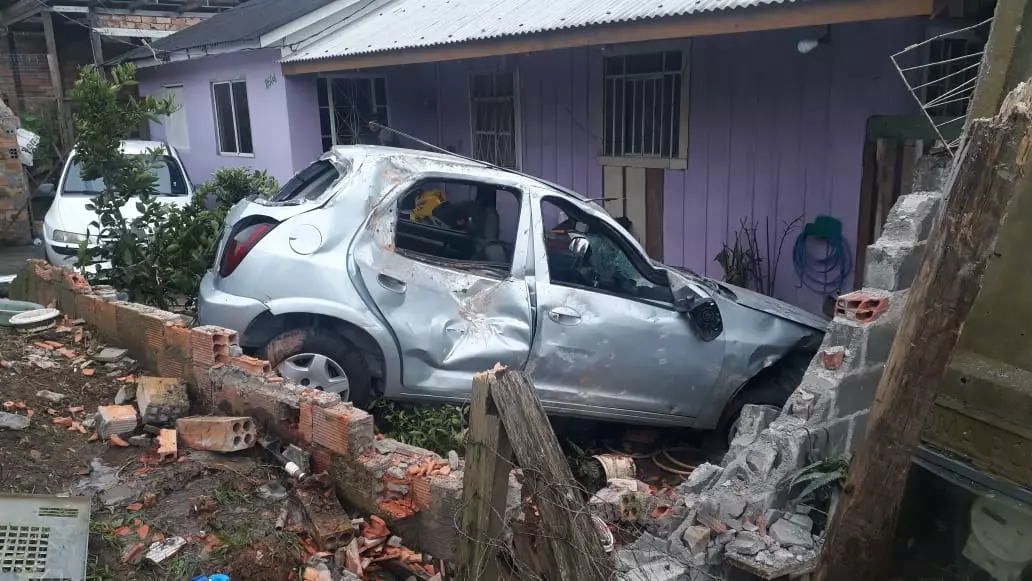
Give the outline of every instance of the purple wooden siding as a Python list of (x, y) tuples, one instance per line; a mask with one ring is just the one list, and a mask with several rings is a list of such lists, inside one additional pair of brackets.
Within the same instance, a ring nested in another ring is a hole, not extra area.
[[(799, 39), (818, 37), (825, 29), (799, 29), (699, 38), (692, 40), (688, 170), (665, 172), (664, 261), (720, 279), (724, 272), (713, 259), (743, 218), (755, 218), (762, 225), (767, 217), (780, 235), (782, 222), (803, 214), (806, 222), (823, 213), (840, 219), (850, 244), (855, 245), (865, 124), (872, 115), (914, 114), (915, 106), (891, 64), (888, 55), (918, 40), (924, 30), (920, 19), (911, 19), (830, 26), (829, 43), (804, 56), (795, 49)], [(400, 67), (381, 72), (388, 76), (392, 125), (469, 156), (470, 150), (469, 74), (507, 67), (519, 71), (523, 169), (592, 197), (602, 196), (602, 170), (597, 161), (603, 58), (599, 48), (582, 48), (524, 55)], [(820, 309), (822, 297), (800, 286), (790, 261), (794, 235), (786, 241), (776, 287), (777, 297), (815, 311)], [(851, 276), (843, 288), (851, 289)]]

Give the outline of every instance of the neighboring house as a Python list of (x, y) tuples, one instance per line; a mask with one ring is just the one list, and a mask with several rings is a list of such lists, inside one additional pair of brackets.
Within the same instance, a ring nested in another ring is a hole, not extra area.
[[(375, 120), (447, 149), (539, 176), (605, 202), (611, 214), (630, 217), (636, 235), (653, 257), (718, 278), (725, 274), (714, 258), (746, 219), (758, 222), (760, 249), (766, 259), (766, 223), (775, 245), (786, 221), (827, 215), (839, 220), (854, 264), (857, 250), (871, 241), (879, 205), (868, 201), (874, 154), (867, 145), (872, 120), (915, 119), (920, 110), (889, 59), (892, 54), (927, 38), (933, 0), (674, 0), (669, 2), (516, 0), (252, 0), (248, 4), (155, 43), (154, 47), (204, 46), (190, 55), (167, 59), (136, 51), (143, 92), (176, 94), (186, 107), (154, 132), (186, 150), (184, 158), (197, 181), (219, 166), (243, 164), (268, 169), (282, 181), (333, 144), (379, 141), (367, 122)], [(777, 297), (819, 312), (828, 296), (853, 289), (853, 270), (824, 286), (803, 285), (792, 267), (793, 233), (786, 241), (774, 291)], [(232, 38), (223, 37), (221, 24), (244, 27)], [(911, 158), (876, 159), (879, 164), (913, 163)], [(264, 18), (242, 17), (262, 5)]]
[(5, 94), (8, 105), (18, 113), (49, 114), (64, 104), (64, 93), (75, 83), (79, 67), (86, 64), (100, 63), (202, 21), (245, 0), (107, 0), (95, 3), (89, 0), (0, 0), (0, 26), (3, 30), (0, 46), (3, 64), (0, 68), (0, 90)]

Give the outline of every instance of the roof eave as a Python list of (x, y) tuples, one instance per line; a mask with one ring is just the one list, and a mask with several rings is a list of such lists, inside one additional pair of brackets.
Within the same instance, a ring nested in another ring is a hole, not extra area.
[(165, 64), (195, 60), (215, 56), (225, 55), (248, 50), (255, 50), (263, 48), (257, 37), (228, 42), (214, 43), (192, 47), (170, 50), (152, 49), (152, 54), (138, 59), (126, 59), (126, 62), (133, 62), (138, 69), (159, 66)]
[[(353, 70), (514, 54), (589, 46), (618, 44), (759, 31), (931, 15), (934, 11), (934, 0), (843, 0), (835, 2), (788, 4), (684, 16), (631, 21), (464, 42), (307, 60), (281, 59), (284, 74), (304, 74), (342, 70)], [(347, 34), (346, 25), (337, 34)]]

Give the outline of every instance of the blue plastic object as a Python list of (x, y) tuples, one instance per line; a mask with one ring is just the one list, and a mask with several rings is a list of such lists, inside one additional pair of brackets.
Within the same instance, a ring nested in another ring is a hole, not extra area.
[(230, 581), (230, 576), (223, 574), (212, 574), (214, 575), (206, 576), (202, 575), (194, 578), (190, 581)]

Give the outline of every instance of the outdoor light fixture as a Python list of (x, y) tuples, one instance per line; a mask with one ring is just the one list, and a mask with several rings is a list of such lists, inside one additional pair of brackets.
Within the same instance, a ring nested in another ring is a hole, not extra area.
[(821, 35), (814, 38), (810, 38), (799, 40), (797, 44), (797, 49), (800, 54), (807, 54), (813, 51), (821, 44), (830, 44), (829, 32), (826, 29)]

